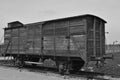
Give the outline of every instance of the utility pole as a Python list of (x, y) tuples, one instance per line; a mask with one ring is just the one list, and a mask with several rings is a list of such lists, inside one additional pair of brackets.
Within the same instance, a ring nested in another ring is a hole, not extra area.
[[(107, 52), (107, 40), (106, 35), (105, 36), (105, 55)], [(109, 34), (109, 32), (105, 32), (105, 34), (107, 34)]]
[(115, 43), (119, 42), (117, 40), (113, 42), (113, 53), (115, 53)]

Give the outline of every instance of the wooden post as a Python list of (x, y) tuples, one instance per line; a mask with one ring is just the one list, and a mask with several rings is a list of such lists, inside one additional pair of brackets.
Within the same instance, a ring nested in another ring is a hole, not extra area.
[(44, 48), (43, 43), (44, 39), (43, 34), (43, 24), (41, 27), (41, 57), (43, 60), (43, 54), (44, 56), (43, 50)]
[(100, 21), (100, 56), (103, 56), (103, 54), (102, 51), (103, 53), (102, 48), (102, 21)]
[[(70, 56), (70, 22), (68, 20), (68, 39), (67, 37), (68, 41), (68, 50)], [(69, 61), (69, 57), (68, 55), (68, 59)]]
[(36, 37), (35, 32), (35, 28), (33, 28), (33, 39), (32, 43), (33, 53), (34, 55), (35, 49), (35, 45), (34, 47), (35, 41), (35, 35)]
[(10, 34), (11, 35), (10, 38), (10, 43), (11, 41), (10, 48), (10, 53), (12, 53), (12, 29), (9, 31), (11, 31)]
[(94, 55), (96, 58), (96, 18), (94, 17), (93, 30), (94, 41), (93, 46), (94, 44)]
[(53, 29), (54, 33), (54, 62), (56, 58), (56, 40), (55, 37), (56, 39), (56, 34), (55, 29), (56, 31), (55, 22), (53, 22), (53, 26), (54, 30)]
[(70, 23), (68, 19), (68, 27), (67, 25), (68, 29), (68, 33), (67, 37), (68, 43), (68, 48), (67, 46), (68, 50), (68, 55), (69, 53), (68, 58), (67, 65), (66, 68), (67, 66), (66, 70), (67, 68), (66, 73), (67, 74), (71, 73), (69, 72), (70, 70)]
[(21, 28), (18, 28), (18, 53), (19, 55), (20, 43), (20, 30), (19, 29)]

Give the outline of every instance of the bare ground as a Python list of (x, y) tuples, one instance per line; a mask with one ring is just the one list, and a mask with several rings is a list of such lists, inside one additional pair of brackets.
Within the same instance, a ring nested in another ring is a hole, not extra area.
[[(69, 75), (62, 76), (59, 74), (54, 73), (50, 72), (42, 72), (38, 70), (27, 69), (23, 68), (21, 72), (17, 67), (12, 66), (14, 65), (8, 66), (11, 64), (12, 60), (0, 60), (0, 80), (89, 80), (88, 77), (82, 76), (77, 77), (73, 76), (67, 76)], [(96, 70), (97, 71), (107, 74), (107, 76), (97, 76), (96, 79), (93, 80), (120, 80), (120, 58), (119, 60), (120, 56), (119, 54), (115, 54), (115, 56), (114, 60), (106, 60), (106, 62), (105, 66), (98, 69), (97, 67)], [(109, 75), (111, 76), (108, 76)], [(111, 77), (112, 76), (114, 77)]]

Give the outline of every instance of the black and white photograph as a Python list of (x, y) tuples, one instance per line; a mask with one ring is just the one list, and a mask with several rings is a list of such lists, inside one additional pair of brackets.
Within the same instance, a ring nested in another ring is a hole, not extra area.
[(120, 80), (120, 0), (0, 0), (0, 80)]

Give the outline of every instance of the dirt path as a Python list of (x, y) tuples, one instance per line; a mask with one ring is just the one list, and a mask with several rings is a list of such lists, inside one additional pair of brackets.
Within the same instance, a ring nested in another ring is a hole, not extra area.
[(19, 69), (15, 68), (11, 68), (0, 66), (0, 80), (87, 80), (84, 78), (78, 78), (80, 79), (76, 78), (70, 78), (66, 76), (67, 77), (64, 77), (58, 74), (46, 73), (47, 74), (43, 73), (40, 73), (30, 72), (26, 70), (24, 70), (20, 71)]

